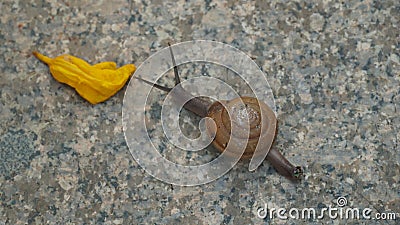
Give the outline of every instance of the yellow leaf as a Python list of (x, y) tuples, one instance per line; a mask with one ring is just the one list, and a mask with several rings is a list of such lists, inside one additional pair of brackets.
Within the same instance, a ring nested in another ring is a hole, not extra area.
[(47, 64), (53, 77), (58, 81), (66, 84), (74, 88), (81, 96), (92, 104), (96, 104), (105, 101), (119, 91), (125, 84), (129, 78), (137, 68), (132, 64), (127, 64), (117, 69), (115, 62), (103, 62), (93, 65), (92, 65), (81, 59), (67, 54), (61, 55), (55, 58), (50, 58), (35, 51), (33, 55), (43, 62)]

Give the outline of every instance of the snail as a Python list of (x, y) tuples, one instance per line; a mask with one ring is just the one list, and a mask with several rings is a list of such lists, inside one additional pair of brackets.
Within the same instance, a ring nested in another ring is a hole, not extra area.
[[(266, 158), (280, 174), (292, 180), (300, 180), (303, 175), (303, 170), (301, 167), (292, 165), (276, 148), (271, 148), (275, 138), (277, 129), (277, 119), (274, 112), (268, 105), (254, 97), (243, 96), (230, 100), (223, 100), (212, 102), (201, 97), (194, 97), (180, 85), (181, 82), (173, 53), (171, 45), (168, 43), (173, 65), (175, 80), (175, 87), (173, 92), (170, 91), (174, 88), (165, 87), (136, 76), (133, 77), (146, 83), (152, 85), (156, 88), (172, 94), (172, 98), (176, 101), (182, 103), (184, 108), (203, 118), (210, 118), (213, 120), (206, 120), (206, 130), (209, 135), (213, 137), (212, 145), (221, 152), (227, 151), (228, 155), (237, 156), (237, 153), (243, 159), (258, 157), (257, 152), (261, 153), (255, 149), (264, 148), (263, 152), (268, 151)], [(246, 146), (246, 150), (240, 149), (235, 149), (235, 144), (228, 146), (233, 146), (232, 149), (227, 149), (228, 142), (238, 143), (234, 141), (241, 141), (240, 146)], [(265, 157), (265, 155), (259, 157)]]

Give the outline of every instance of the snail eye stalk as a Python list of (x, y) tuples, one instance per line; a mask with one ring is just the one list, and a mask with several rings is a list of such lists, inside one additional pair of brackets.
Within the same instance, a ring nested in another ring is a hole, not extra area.
[(175, 59), (170, 43), (168, 43), (169, 47), (170, 53), (172, 60), (174, 72), (176, 85), (177, 85), (181, 82), (180, 79), (178, 70)]

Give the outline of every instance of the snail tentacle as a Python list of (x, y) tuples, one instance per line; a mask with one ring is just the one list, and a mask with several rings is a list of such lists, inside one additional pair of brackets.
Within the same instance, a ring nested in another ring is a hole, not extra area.
[[(171, 88), (159, 85), (139, 77), (133, 77), (153, 86), (156, 88), (169, 93), (170, 91), (173, 95), (173, 99), (179, 103), (184, 103), (184, 108), (192, 112), (201, 117), (207, 117), (208, 110), (212, 103), (211, 102), (199, 97), (195, 97), (185, 90), (183, 88), (180, 84), (181, 82), (178, 70), (172, 49), (171, 45), (168, 43), (171, 56), (174, 70), (175, 82), (175, 87)], [(171, 92), (173, 88), (175, 91)], [(189, 99), (189, 101), (185, 100)]]
[(175, 78), (175, 83), (176, 81), (175, 85), (177, 85), (181, 82), (180, 79), (177, 66), (176, 67), (176, 63), (175, 58), (170, 44), (168, 41), (168, 44), (172, 60), (174, 72)]
[(160, 85), (149, 81), (144, 79), (140, 77), (134, 77), (134, 78), (142, 81), (150, 85), (152, 85), (157, 88), (157, 89), (162, 90), (166, 92), (169, 92), (173, 89), (168, 87), (162, 86)]

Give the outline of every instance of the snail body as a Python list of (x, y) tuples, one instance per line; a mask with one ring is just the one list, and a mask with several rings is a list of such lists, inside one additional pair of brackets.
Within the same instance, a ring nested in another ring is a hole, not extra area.
[[(280, 174), (290, 179), (299, 180), (302, 176), (302, 168), (294, 166), (276, 149), (271, 147), (275, 138), (277, 127), (277, 119), (272, 109), (263, 102), (253, 97), (242, 96), (231, 100), (224, 100), (212, 102), (200, 97), (194, 97), (180, 86), (180, 79), (171, 46), (170, 51), (174, 68), (175, 80), (176, 86), (172, 94), (173, 99), (179, 103), (183, 103), (184, 108), (203, 118), (210, 118), (213, 120), (206, 120), (206, 129), (208, 134), (214, 138), (212, 143), (215, 148), (222, 152), (227, 151), (228, 155), (238, 156), (244, 159), (257, 157), (260, 151), (256, 151), (259, 147), (265, 150), (260, 152), (268, 151), (267, 159)], [(169, 92), (173, 89), (161, 86), (138, 77), (134, 77), (154, 86), (159, 89)], [(234, 143), (240, 142), (239, 146), (246, 146), (245, 150), (237, 148), (235, 144), (228, 146), (234, 146), (227, 149), (228, 144), (231, 140)]]

